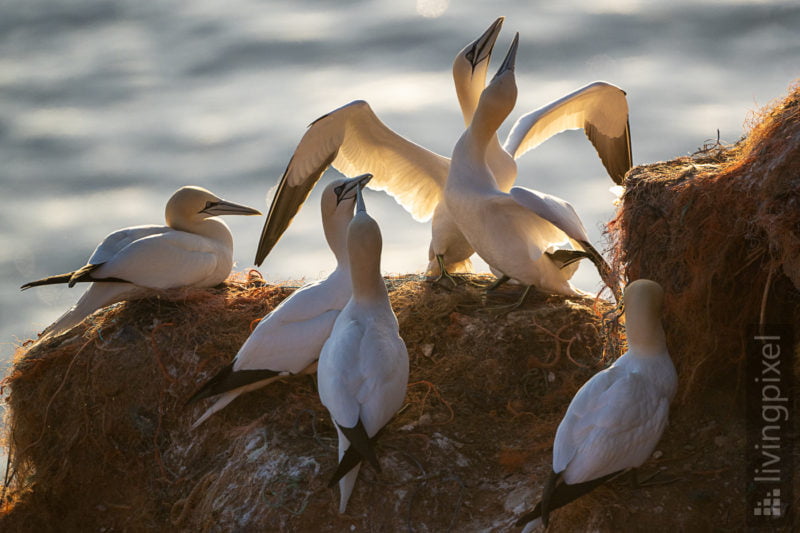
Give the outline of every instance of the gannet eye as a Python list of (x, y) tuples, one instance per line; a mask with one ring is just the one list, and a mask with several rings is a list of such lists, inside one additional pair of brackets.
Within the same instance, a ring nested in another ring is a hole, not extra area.
[(344, 189), (344, 185), (343, 184), (334, 188), (334, 191), (337, 197), (339, 197)]
[(475, 55), (475, 48), (473, 47), (465, 54), (466, 59), (472, 63), (474, 59)]

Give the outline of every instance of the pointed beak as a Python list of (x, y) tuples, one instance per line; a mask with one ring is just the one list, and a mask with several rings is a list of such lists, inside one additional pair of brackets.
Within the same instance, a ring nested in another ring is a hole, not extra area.
[(366, 209), (365, 204), (363, 198), (362, 187), (358, 187), (356, 194), (357, 202), (356, 213), (366, 213)]
[(233, 215), (261, 215), (262, 213), (257, 210), (241, 204), (238, 204), (224, 200), (220, 200), (215, 202), (207, 202), (206, 207), (199, 212), (204, 213), (210, 216)]
[(491, 26), (475, 41), (472, 44), (467, 53), (467, 57), (472, 65), (473, 71), (481, 62), (489, 60), (494, 46), (505, 18), (501, 16), (493, 22)]
[(507, 72), (514, 71), (517, 50), (519, 42), (519, 33), (517, 33), (514, 38), (507, 54), (504, 60), (494, 78), (496, 78)]
[(353, 192), (354, 189), (360, 192), (372, 178), (372, 174), (367, 173), (362, 175), (352, 178), (345, 182), (344, 185), (337, 194), (337, 205), (346, 199), (354, 197)]

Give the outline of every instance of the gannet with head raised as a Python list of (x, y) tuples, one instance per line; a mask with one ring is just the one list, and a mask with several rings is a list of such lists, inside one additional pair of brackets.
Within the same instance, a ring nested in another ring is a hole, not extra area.
[(401, 407), (405, 396), (409, 370), (408, 355), (405, 344), (399, 335), (399, 325), (390, 304), (386, 287), (380, 271), (381, 235), (378, 225), (367, 213), (359, 190), (357, 212), (348, 229), (347, 244), (351, 267), (352, 297), (337, 318), (330, 336), (323, 347), (319, 358), (318, 381), (320, 399), (328, 410), (337, 429), (339, 444), (339, 464), (328, 486), (333, 486), (338, 480), (340, 491), (339, 513), (344, 513), (355, 483), (362, 461), (366, 459), (376, 468), (380, 468), (373, 447), (375, 437)]
[[(334, 110), (313, 122), (299, 143), (282, 177), (263, 230), (256, 257), (256, 264), (260, 264), (280, 238), (312, 188), (327, 168), (331, 165), (347, 176), (369, 171), (376, 175), (370, 187), (385, 190), (418, 220), (423, 221), (433, 218), (428, 270), (433, 275), (442, 274), (442, 265), (448, 272), (471, 271), (470, 257), (474, 251), (452, 220), (441, 200), (450, 163), (448, 159), (418, 145), (397, 134), (380, 121), (366, 102), (359, 100)], [(499, 189), (507, 192), (513, 185), (518, 172), (514, 159), (552, 136), (567, 129), (583, 128), (613, 179), (618, 183), (631, 164), (627, 104), (623, 90), (603, 82), (596, 82), (520, 118), (502, 147), (495, 134), (488, 145), (486, 159)], [(475, 41), (460, 51), (453, 63), (453, 79), (465, 124), (470, 123), (485, 83), (489, 58), (503, 21), (501, 16)]]
[(67, 283), (70, 288), (77, 283), (85, 282), (92, 283), (75, 305), (45, 330), (40, 338), (48, 337), (64, 332), (98, 309), (119, 301), (140, 297), (152, 289), (168, 289), (182, 287), (212, 287), (224, 281), (230, 273), (233, 265), (233, 241), (229, 228), (218, 216), (225, 215), (261, 215), (256, 209), (226, 201), (201, 187), (185, 186), (176, 191), (167, 202), (165, 213), (166, 225), (147, 225), (130, 227), (111, 233), (98, 245), (85, 266), (75, 271), (23, 284), (22, 289), (48, 284)]
[(235, 356), (234, 360), (206, 383), (190, 399), (188, 404), (210, 396), (221, 395), (192, 426), (197, 427), (209, 417), (226, 406), (241, 394), (260, 388), (286, 376), (314, 372), (320, 352), (333, 327), (334, 321), (351, 297), (350, 264), (347, 249), (347, 228), (353, 217), (357, 189), (362, 189), (371, 178), (370, 173), (351, 179), (339, 179), (332, 182), (324, 190), (321, 201), (322, 223), (327, 242), (337, 261), (337, 266), (326, 278), (306, 285), (296, 291), (262, 319)]
[[(369, 187), (378, 190), (385, 190), (418, 220), (425, 221), (433, 217), (433, 236), (447, 245), (448, 251), (443, 260), (448, 270), (454, 272), (471, 270), (469, 258), (474, 252), (449, 219), (440, 201), (449, 166), (449, 159), (424, 148), (399, 135), (389, 128), (376, 116), (367, 102), (358, 100), (332, 111), (313, 122), (299, 143), (282, 177), (268, 214), (256, 256), (256, 264), (260, 264), (277, 242), (309, 193), (330, 164), (346, 176), (369, 172), (375, 175)], [(479, 95), (484, 86), (490, 55), (504, 19), (500, 17), (477, 39), (459, 52), (453, 63), (453, 78), (465, 123), (469, 122)], [(499, 179), (510, 187), (516, 173), (516, 165), (497, 142), (496, 155), (500, 156), (490, 162)], [(431, 270), (438, 270), (438, 262), (432, 257)]]
[(570, 502), (626, 470), (639, 467), (650, 457), (667, 424), (669, 405), (677, 389), (677, 374), (667, 349), (665, 335), (661, 322), (663, 290), (655, 281), (641, 279), (631, 283), (624, 291), (625, 316), (628, 350), (607, 369), (598, 373), (583, 385), (572, 400), (557, 430), (553, 448), (553, 472), (545, 486), (541, 501), (533, 510), (519, 519), (517, 526), (527, 525), (525, 532), (530, 530), (540, 521), (547, 526), (550, 512)]
[(569, 282), (578, 264), (556, 252), (557, 246), (570, 240), (580, 253), (593, 260), (602, 274), (609, 272), (602, 257), (591, 245), (581, 220), (568, 202), (554, 196), (521, 187), (514, 187), (507, 193), (499, 189), (492, 173), (486, 162), (487, 149), (499, 126), (514, 107), (517, 94), (514, 69), (518, 40), (517, 34), (499, 71), (483, 92), (472, 121), (454, 147), (449, 174), (444, 193), (444, 201), (450, 215), (469, 243), (493, 270), (529, 286), (534, 286), (545, 291), (568, 295), (581, 295)]

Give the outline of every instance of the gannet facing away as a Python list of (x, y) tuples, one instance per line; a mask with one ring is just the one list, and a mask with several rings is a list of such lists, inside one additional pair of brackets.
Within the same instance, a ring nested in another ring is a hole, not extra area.
[(327, 242), (337, 261), (337, 266), (326, 278), (306, 285), (289, 296), (260, 322), (237, 353), (233, 361), (197, 391), (187, 403), (191, 403), (210, 396), (221, 395), (194, 424), (193, 428), (198, 426), (214, 413), (224, 408), (241, 394), (260, 388), (289, 375), (314, 372), (320, 352), (333, 327), (334, 321), (351, 297), (350, 262), (347, 251), (347, 228), (353, 217), (357, 189), (363, 188), (372, 176), (367, 174), (351, 179), (341, 179), (331, 182), (324, 190), (321, 201), (322, 223)]
[(318, 382), (320, 399), (328, 410), (337, 429), (339, 444), (339, 464), (329, 484), (333, 486), (338, 480), (340, 491), (339, 513), (344, 513), (360, 468), (361, 462), (366, 459), (378, 470), (379, 466), (373, 447), (375, 436), (401, 407), (405, 396), (409, 370), (408, 355), (405, 344), (399, 335), (398, 323), (390, 305), (388, 294), (380, 269), (381, 234), (377, 224), (367, 213), (359, 190), (357, 212), (348, 229), (347, 244), (351, 267), (352, 297), (337, 318), (330, 336), (323, 346), (319, 359)]
[(539, 504), (517, 522), (518, 527), (528, 523), (527, 531), (537, 524), (529, 523), (539, 519), (547, 527), (550, 512), (570, 502), (623, 471), (641, 466), (651, 455), (667, 424), (669, 405), (677, 389), (677, 374), (667, 349), (664, 331), (660, 320), (663, 295), (662, 287), (654, 281), (641, 279), (631, 283), (624, 291), (624, 298), (628, 351), (609, 368), (596, 374), (577, 392), (557, 430), (553, 450), (553, 469)]
[(119, 301), (140, 297), (150, 289), (168, 289), (182, 287), (212, 287), (224, 281), (230, 273), (233, 265), (233, 241), (229, 228), (218, 216), (225, 215), (261, 215), (258, 210), (224, 200), (205, 189), (194, 186), (185, 186), (176, 191), (167, 202), (165, 212), (166, 226), (148, 225), (130, 227), (111, 233), (97, 246), (86, 265), (75, 271), (30, 282), (22, 286), (23, 290), (34, 286), (63, 283), (71, 287), (80, 282), (92, 283), (76, 304), (43, 332), (40, 340), (67, 330), (98, 309)]
[(444, 202), (451, 216), (472, 247), (496, 272), (541, 290), (568, 295), (581, 294), (569, 283), (578, 263), (563, 259), (563, 253), (554, 255), (557, 246), (570, 240), (577, 249), (576, 254), (585, 255), (594, 261), (601, 273), (608, 270), (602, 257), (591, 245), (581, 220), (568, 202), (551, 195), (520, 187), (514, 187), (507, 193), (500, 190), (486, 161), (487, 149), (499, 126), (514, 107), (517, 91), (514, 74), (514, 65), (518, 42), (518, 34), (514, 39), (507, 55), (497, 74), (483, 92), (472, 121), (454, 147), (449, 174), (444, 193)]

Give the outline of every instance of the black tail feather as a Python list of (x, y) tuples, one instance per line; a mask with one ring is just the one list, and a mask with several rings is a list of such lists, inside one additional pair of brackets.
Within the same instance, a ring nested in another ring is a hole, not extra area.
[(380, 465), (375, 454), (374, 447), (380, 432), (371, 438), (368, 436), (361, 420), (360, 419), (354, 428), (346, 428), (338, 424), (337, 425), (345, 436), (350, 441), (350, 445), (345, 452), (334, 473), (329, 482), (328, 487), (333, 487), (337, 482), (366, 458), (373, 467), (380, 471)]
[(45, 285), (66, 283), (71, 288), (77, 283), (111, 282), (120, 283), (131, 283), (123, 279), (110, 277), (104, 278), (93, 278), (92, 273), (105, 263), (98, 264), (88, 264), (81, 268), (75, 271), (47, 277), (27, 283), (21, 286), (21, 290), (25, 290), (32, 287)]
[(541, 501), (536, 505), (534, 509), (520, 518), (515, 525), (521, 527), (537, 518), (542, 518), (542, 523), (547, 526), (550, 512), (563, 506), (590, 492), (599, 486), (623, 472), (624, 471), (618, 471), (602, 477), (582, 483), (571, 485), (564, 483), (557, 483), (560, 474), (553, 473), (547, 483)]
[(187, 400), (185, 404), (187, 406), (196, 402), (202, 399), (217, 395), (251, 384), (274, 377), (279, 376), (281, 372), (265, 369), (257, 369), (233, 370), (233, 362), (222, 369)]
[(595, 265), (602, 280), (611, 290), (618, 304), (621, 300), (621, 290), (613, 275), (613, 271), (610, 266), (596, 248), (593, 247), (589, 242), (583, 241), (578, 241), (588, 255), (588, 257)]
[(362, 457), (366, 459), (380, 472), (380, 467), (375, 454), (373, 446), (373, 441), (368, 435), (360, 418), (354, 428), (346, 428), (336, 424), (350, 442), (352, 447), (356, 449)]
[(332, 488), (343, 477), (349, 472), (363, 461), (363, 458), (359, 452), (351, 445), (345, 452), (328, 484), (328, 488)]
[(20, 287), (21, 290), (25, 290), (33, 287), (54, 284), (68, 283), (73, 275), (73, 271), (65, 274), (56, 275), (44, 278), (26, 283)]

